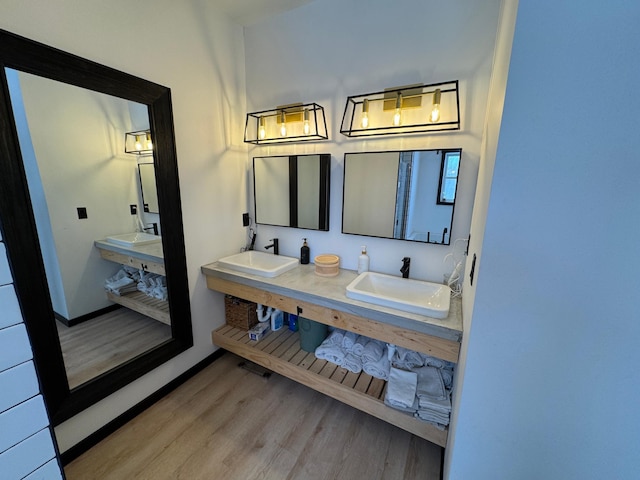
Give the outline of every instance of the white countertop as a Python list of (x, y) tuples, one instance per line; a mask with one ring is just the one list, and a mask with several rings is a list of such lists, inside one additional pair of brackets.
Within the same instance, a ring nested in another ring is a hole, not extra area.
[(216, 262), (201, 267), (202, 272), (207, 275), (262, 289), (269, 292), (311, 302), (324, 307), (364, 317), (369, 319), (438, 337), (459, 342), (462, 337), (462, 322), (461, 301), (459, 297), (452, 297), (449, 315), (443, 319), (437, 319), (421, 315), (409, 313), (348, 298), (346, 294), (346, 286), (358, 276), (356, 271), (341, 269), (336, 277), (324, 277), (316, 275), (314, 264), (301, 265), (274, 278), (267, 278), (240, 272), (219, 266)]
[(160, 242), (132, 247), (128, 247), (111, 243), (105, 240), (95, 240), (94, 245), (98, 248), (142, 259), (159, 263), (164, 263), (164, 256), (162, 242)]

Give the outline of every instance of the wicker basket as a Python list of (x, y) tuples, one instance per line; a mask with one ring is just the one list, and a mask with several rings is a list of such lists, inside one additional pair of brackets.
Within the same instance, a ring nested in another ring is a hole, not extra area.
[(248, 330), (258, 323), (256, 311), (257, 307), (256, 303), (251, 302), (235, 297), (229, 295), (225, 295), (225, 313), (226, 323), (231, 326), (244, 330)]

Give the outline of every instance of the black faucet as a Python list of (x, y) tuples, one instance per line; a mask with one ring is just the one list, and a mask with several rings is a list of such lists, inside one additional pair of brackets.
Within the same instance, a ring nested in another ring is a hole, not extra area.
[(402, 259), (403, 265), (400, 271), (402, 274), (402, 278), (409, 278), (410, 266), (410, 261), (411, 261), (410, 257), (405, 257)]
[(271, 240), (273, 243), (264, 247), (265, 249), (269, 249), (273, 247), (274, 251), (273, 253), (276, 255), (279, 255), (279, 243), (278, 238), (275, 238)]
[(156, 235), (157, 237), (158, 233), (158, 224), (154, 222), (155, 223), (151, 223), (151, 226), (146, 228), (143, 228), (144, 231), (151, 230), (153, 230), (155, 236)]

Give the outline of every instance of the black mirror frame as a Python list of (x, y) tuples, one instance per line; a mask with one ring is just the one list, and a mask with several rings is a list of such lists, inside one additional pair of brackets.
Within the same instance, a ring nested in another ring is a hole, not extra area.
[[(34, 359), (45, 401), (53, 424), (57, 425), (128, 384), (191, 347), (193, 343), (184, 239), (170, 89), (165, 87), (0, 29), (0, 178), (0, 229), (6, 248), (17, 296), (32, 346)], [(162, 237), (164, 251), (172, 253), (165, 258), (172, 330), (172, 339), (74, 389), (69, 389), (59, 342), (51, 340), (58, 338), (24, 168), (14, 120), (5, 71), (6, 67), (147, 105), (155, 148), (154, 152), (162, 232), (169, 232)]]

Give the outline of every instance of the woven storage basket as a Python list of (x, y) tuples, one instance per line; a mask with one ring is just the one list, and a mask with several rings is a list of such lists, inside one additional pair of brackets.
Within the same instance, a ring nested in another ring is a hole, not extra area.
[(256, 311), (257, 307), (256, 303), (251, 302), (235, 297), (229, 295), (225, 295), (225, 313), (226, 323), (231, 326), (244, 330), (248, 330), (258, 323)]

